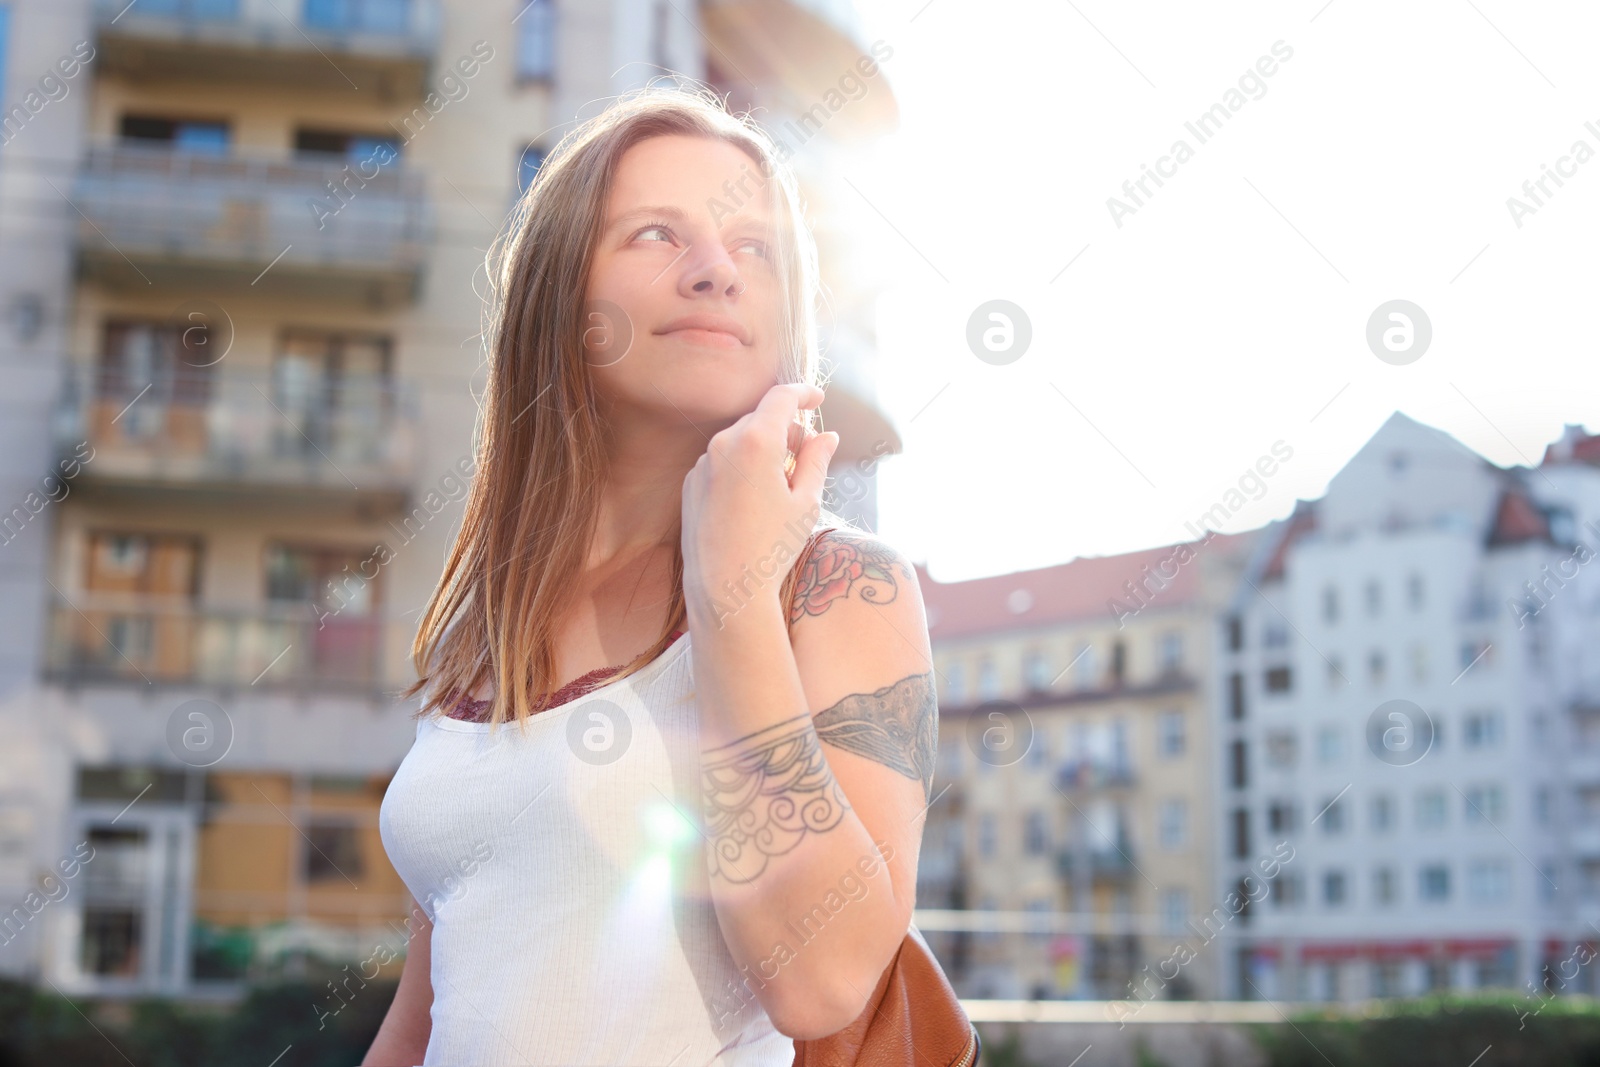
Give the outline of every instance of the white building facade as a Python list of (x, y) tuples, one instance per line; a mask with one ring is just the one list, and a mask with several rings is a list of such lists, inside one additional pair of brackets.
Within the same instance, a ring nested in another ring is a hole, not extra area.
[[(1225, 985), (1243, 999), (1350, 1000), (1452, 989), (1529, 988), (1599, 934), (1589, 925), (1600, 868), (1600, 771), (1593, 745), (1594, 670), (1582, 660), (1600, 619), (1600, 585), (1578, 563), (1600, 549), (1600, 468), (1555, 450), (1539, 468), (1500, 469), (1444, 434), (1396, 413), (1331, 482), (1327, 494), (1269, 531), (1222, 626), (1218, 731), (1219, 809), (1226, 819), (1219, 891), (1249, 898)], [(1562, 973), (1579, 972), (1556, 989), (1593, 991), (1590, 974), (1569, 964)], [(1265, 879), (1257, 860), (1274, 852), (1293, 856)]]

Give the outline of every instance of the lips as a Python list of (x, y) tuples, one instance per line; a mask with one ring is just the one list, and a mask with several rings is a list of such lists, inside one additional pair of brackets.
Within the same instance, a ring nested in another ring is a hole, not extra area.
[(748, 330), (736, 320), (725, 316), (698, 314), (680, 318), (670, 322), (657, 332), (663, 335), (675, 334), (690, 342), (723, 346), (748, 345), (750, 341)]

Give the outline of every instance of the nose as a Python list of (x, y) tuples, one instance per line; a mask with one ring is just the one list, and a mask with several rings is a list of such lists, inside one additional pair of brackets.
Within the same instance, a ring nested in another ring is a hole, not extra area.
[(712, 293), (718, 293), (731, 297), (736, 296), (744, 291), (745, 286), (739, 276), (738, 268), (726, 250), (718, 241), (709, 250), (692, 252), (693, 261), (684, 271), (680, 278), (680, 291), (686, 296), (702, 296)]

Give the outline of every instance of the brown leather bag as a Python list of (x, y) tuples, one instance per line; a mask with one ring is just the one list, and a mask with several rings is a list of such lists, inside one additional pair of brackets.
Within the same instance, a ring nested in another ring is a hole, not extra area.
[(981, 1040), (921, 933), (913, 925), (872, 993), (862, 1014), (843, 1030), (818, 1040), (796, 1040), (794, 1067), (973, 1067), (981, 1050)]

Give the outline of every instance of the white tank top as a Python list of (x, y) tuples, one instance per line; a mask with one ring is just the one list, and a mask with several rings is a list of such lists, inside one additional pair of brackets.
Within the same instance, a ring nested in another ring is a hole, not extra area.
[(530, 718), (521, 734), (514, 723), (502, 724), (491, 741), (488, 725), (438, 716), (419, 720), (415, 740), (387, 790), (380, 811), (380, 836), (394, 867), (431, 921), (432, 1030), (423, 1064), (607, 1064), (740, 1067), (792, 1067), (795, 1044), (775, 1028), (727, 950), (708, 891), (706, 842), (694, 822), (701, 802), (698, 721), (688, 633), (642, 669)]

